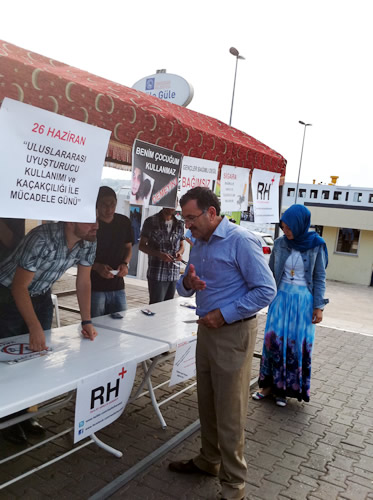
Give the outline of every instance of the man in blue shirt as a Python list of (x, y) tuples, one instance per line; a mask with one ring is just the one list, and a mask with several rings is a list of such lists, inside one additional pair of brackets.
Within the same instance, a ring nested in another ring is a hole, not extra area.
[(263, 255), (261, 245), (251, 233), (220, 216), (220, 205), (216, 196), (208, 188), (196, 187), (187, 192), (180, 200), (184, 222), (196, 240), (187, 268), (177, 284), (177, 292), (183, 296), (190, 296), (196, 293), (197, 314), (199, 318), (196, 359), (198, 400), (201, 425), (201, 453), (192, 460), (170, 463), (169, 468), (175, 472), (188, 473), (202, 473), (218, 476), (222, 486), (222, 498), (244, 499), (245, 481), (247, 468), (244, 456), (244, 432), (247, 409), (251, 366), (257, 330), (256, 313), (269, 304), (276, 294), (276, 286), (271, 272)]

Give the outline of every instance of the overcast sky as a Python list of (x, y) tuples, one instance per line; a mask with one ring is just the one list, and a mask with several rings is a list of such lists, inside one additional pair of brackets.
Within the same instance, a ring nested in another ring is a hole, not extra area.
[(330, 182), (330, 175), (339, 175), (338, 184), (373, 188), (372, 136), (373, 98), (372, 54), (373, 42), (373, 4), (371, 0), (261, 0), (190, 0), (182, 2), (174, 0), (128, 2), (124, 0), (89, 1), (79, 0), (59, 2), (19, 0), (2, 5), (0, 38), (4, 40), (130, 87), (138, 80), (163, 68), (188, 80), (194, 86), (194, 98), (188, 107), (229, 123), (235, 64), (235, 57), (228, 52), (232, 45), (246, 58), (239, 62), (232, 124), (280, 153), (288, 160), (286, 180), (296, 182), (299, 167), (303, 133), (299, 120), (313, 124), (307, 128), (300, 182)]

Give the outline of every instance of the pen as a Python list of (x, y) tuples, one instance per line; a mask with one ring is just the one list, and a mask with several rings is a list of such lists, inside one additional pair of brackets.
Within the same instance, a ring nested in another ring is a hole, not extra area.
[(188, 263), (187, 261), (180, 259), (182, 260), (177, 261), (175, 257), (173, 257), (173, 262), (180, 262), (184, 264), (185, 265), (189, 264)]

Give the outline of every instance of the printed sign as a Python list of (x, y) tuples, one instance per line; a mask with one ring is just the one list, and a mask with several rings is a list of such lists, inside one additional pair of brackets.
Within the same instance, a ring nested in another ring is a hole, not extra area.
[(142, 91), (149, 95), (153, 96), (166, 101), (186, 107), (192, 100), (194, 91), (192, 86), (183, 78), (177, 75), (163, 72), (160, 72), (146, 77), (136, 82), (133, 86), (134, 89)]
[(193, 336), (179, 343), (176, 350), (173, 368), (169, 384), (170, 387), (177, 384), (187, 380), (195, 376), (196, 374), (195, 356), (196, 350), (196, 336)]
[(218, 174), (219, 161), (218, 162), (191, 157), (183, 156), (180, 184), (180, 197), (188, 191), (188, 190), (197, 186), (201, 186), (206, 187), (215, 192), (215, 186)]
[(248, 169), (225, 165), (223, 165), (221, 173), (221, 209), (223, 212), (236, 211), (246, 211), (248, 204), (249, 170)]
[(4, 343), (0, 343), (0, 362), (6, 362), (10, 364), (17, 363), (49, 354), (53, 350), (50, 348), (40, 352), (35, 352), (30, 349), (28, 343), (22, 343), (11, 341), (9, 341)]
[(275, 223), (279, 222), (279, 190), (280, 174), (258, 169), (253, 170), (251, 185), (252, 189), (252, 195), (254, 211), (254, 220), (256, 224), (261, 223)]
[(132, 178), (130, 203), (134, 205), (155, 206), (172, 208), (176, 208), (176, 201), (178, 182), (182, 159), (182, 154), (174, 151), (141, 141), (135, 140), (133, 147)]
[(5, 98), (0, 109), (0, 170), (1, 174), (0, 193), (0, 217), (24, 218), (42, 220), (57, 220), (77, 222), (94, 222), (96, 217), (95, 205), (101, 178), (101, 174), (111, 132), (73, 119), (7, 98)]
[(80, 380), (78, 384), (75, 411), (74, 436), (74, 443), (75, 443), (87, 437), (116, 420), (123, 412), (131, 392), (136, 372), (136, 362), (124, 363)]

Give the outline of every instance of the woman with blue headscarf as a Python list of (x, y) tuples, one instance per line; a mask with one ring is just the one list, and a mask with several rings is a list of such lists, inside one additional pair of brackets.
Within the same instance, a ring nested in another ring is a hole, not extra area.
[(252, 395), (253, 399), (260, 400), (270, 394), (274, 394), (278, 407), (287, 405), (286, 397), (293, 397), (308, 402), (310, 397), (311, 359), (315, 333), (315, 324), (322, 321), (323, 309), (329, 299), (324, 299), (326, 275), (325, 271), (328, 260), (327, 248), (324, 240), (315, 231), (310, 231), (310, 211), (302, 205), (295, 204), (285, 211), (279, 223), (285, 235), (276, 240), (269, 264), (276, 281), (278, 292), (268, 311), (259, 378), (260, 390)]

